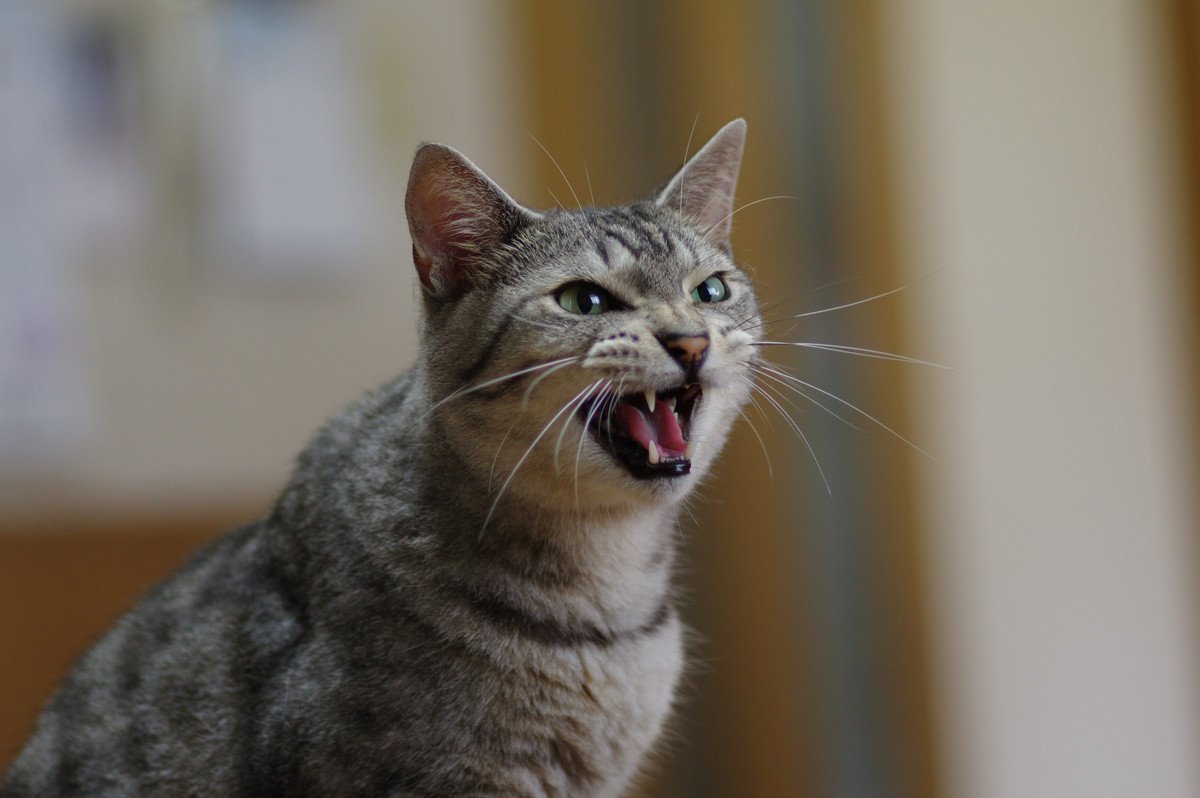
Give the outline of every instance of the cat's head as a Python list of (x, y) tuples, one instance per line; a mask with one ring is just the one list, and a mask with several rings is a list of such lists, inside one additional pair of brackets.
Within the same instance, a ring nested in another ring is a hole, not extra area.
[(456, 150), (429, 143), (416, 152), (406, 202), (415, 262), (425, 300), (422, 361), (433, 419), (459, 463), (490, 485), (493, 494), (519, 496), (541, 505), (586, 508), (680, 499), (710, 467), (749, 392), (758, 310), (751, 282), (730, 256), (729, 235), (734, 190), (745, 136), (745, 122), (727, 124), (650, 199), (616, 207), (537, 211), (521, 206)]

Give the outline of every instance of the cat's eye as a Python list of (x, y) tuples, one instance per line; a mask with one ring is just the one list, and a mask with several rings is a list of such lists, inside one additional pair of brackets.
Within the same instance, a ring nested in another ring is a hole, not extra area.
[(691, 296), (693, 303), (710, 303), (724, 301), (728, 296), (728, 288), (719, 275), (711, 275), (692, 290)]
[(582, 315), (593, 315), (605, 312), (615, 304), (612, 298), (605, 290), (594, 284), (585, 282), (578, 282), (567, 285), (558, 292), (557, 299), (560, 306), (571, 313)]

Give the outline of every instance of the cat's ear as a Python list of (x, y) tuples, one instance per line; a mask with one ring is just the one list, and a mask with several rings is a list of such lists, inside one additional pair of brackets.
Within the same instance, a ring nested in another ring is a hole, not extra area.
[(734, 195), (746, 133), (746, 122), (742, 119), (736, 119), (723, 127), (676, 173), (655, 198), (658, 205), (676, 210), (701, 231), (714, 244), (728, 251)]
[(414, 262), (423, 286), (435, 296), (452, 297), (489, 278), (488, 254), (507, 240), (517, 228), (538, 215), (516, 202), (462, 154), (445, 145), (426, 143), (418, 149), (411, 168), (405, 204), (413, 248)]

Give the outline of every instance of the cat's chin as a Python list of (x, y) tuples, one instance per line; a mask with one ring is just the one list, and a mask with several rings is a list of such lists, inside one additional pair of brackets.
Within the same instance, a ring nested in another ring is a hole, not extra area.
[(693, 416), (703, 397), (703, 389), (696, 382), (661, 391), (640, 391), (585, 404), (578, 411), (580, 418), (599, 447), (606, 452), (633, 477), (640, 480), (657, 481), (678, 479), (692, 473), (692, 448), (688, 438)]

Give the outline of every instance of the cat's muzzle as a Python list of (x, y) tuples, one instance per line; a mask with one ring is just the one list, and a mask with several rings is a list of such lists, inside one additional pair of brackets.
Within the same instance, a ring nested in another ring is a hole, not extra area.
[(703, 393), (699, 383), (690, 383), (679, 387), (656, 392), (648, 391), (619, 395), (606, 395), (584, 404), (578, 411), (581, 419), (601, 447), (610, 453), (636, 477), (644, 479), (684, 476), (690, 473), (692, 452), (689, 436), (692, 417)]

